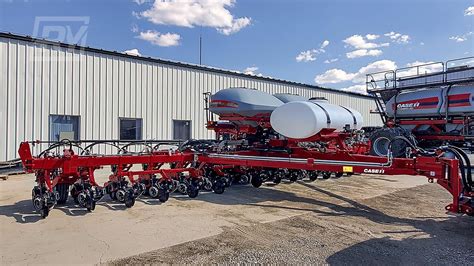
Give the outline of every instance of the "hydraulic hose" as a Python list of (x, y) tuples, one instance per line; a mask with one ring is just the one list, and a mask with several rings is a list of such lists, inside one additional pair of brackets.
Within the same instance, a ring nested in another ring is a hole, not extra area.
[[(474, 182), (473, 182), (471, 169), (472, 169), (471, 163), (469, 158), (465, 152), (461, 148), (454, 146), (450, 145), (445, 147), (441, 147), (442, 150), (452, 152), (459, 162), (459, 166), (461, 174), (461, 178), (463, 185), (464, 190), (468, 192), (472, 191), (472, 187), (474, 186)], [(418, 153), (427, 156), (433, 156), (435, 153), (430, 153), (420, 148), (415, 146), (410, 140), (403, 136), (397, 136), (392, 139), (389, 144), (389, 152), (391, 149), (391, 147), (394, 141), (401, 140), (405, 142)]]
[(471, 169), (472, 169), (471, 163), (469, 158), (465, 152), (461, 149), (460, 148), (455, 146), (449, 145), (448, 148), (451, 151), (456, 151), (456, 152), (459, 157), (461, 163), (461, 157), (463, 160), (463, 165), (465, 174), (463, 178), (464, 179), (463, 183), (465, 186), (467, 191), (472, 191), (472, 187), (474, 186), (474, 182), (473, 182)]

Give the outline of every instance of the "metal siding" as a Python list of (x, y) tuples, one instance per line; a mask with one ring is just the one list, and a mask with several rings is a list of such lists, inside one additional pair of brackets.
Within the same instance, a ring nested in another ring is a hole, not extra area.
[(0, 161), (2, 161), (1, 157), (6, 159), (8, 150), (7, 147), (7, 133), (6, 135), (7, 127), (6, 129), (7, 122), (8, 110), (7, 106), (8, 102), (8, 68), (7, 64), (8, 60), (7, 61), (8, 53), (8, 43), (2, 41), (0, 44), (0, 73), (2, 73), (0, 76), (0, 125), (5, 129), (0, 136)]
[(9, 82), (9, 86), (7, 87), (8, 101), (7, 132), (7, 143), (9, 144), (7, 148), (7, 154), (8, 158), (14, 157), (14, 149), (10, 143), (16, 143), (16, 137), (15, 139), (17, 129), (16, 120), (18, 115), (16, 111), (17, 99), (17, 94), (18, 90), (17, 85), (17, 57), (18, 59), (17, 50), (17, 43), (13, 41), (9, 43), (9, 50), (7, 67), (9, 68), (9, 76), (8, 78)]
[(156, 119), (157, 121), (157, 116), (155, 107), (156, 105), (157, 99), (157, 70), (155, 65), (151, 65), (150, 70), (151, 68), (151, 78), (150, 89), (151, 93), (150, 98), (151, 99), (150, 103), (147, 108), (149, 108), (149, 113), (150, 117), (149, 121), (151, 121), (151, 130), (149, 130), (150, 133), (152, 137), (156, 136), (157, 128), (158, 125)]
[(93, 55), (93, 74), (92, 78), (93, 82), (92, 93), (92, 116), (93, 124), (91, 132), (92, 132), (91, 137), (94, 138), (100, 138), (100, 129), (103, 125), (101, 124), (101, 120), (100, 109), (100, 90), (101, 92), (100, 83), (100, 59), (99, 55)]
[(25, 89), (24, 110), (25, 114), (24, 125), (24, 133), (21, 140), (34, 139), (34, 132), (33, 134), (35, 119), (35, 109), (34, 111), (35, 103), (35, 84), (34, 84), (36, 76), (34, 70), (35, 65), (34, 56), (34, 46), (26, 46), (25, 55)]
[(26, 69), (25, 50), (26, 46), (22, 45), (18, 45), (17, 54), (18, 54), (17, 61), (17, 87), (16, 110), (16, 123), (15, 121), (16, 126), (14, 138), (13, 138), (17, 144), (22, 141), (25, 136), (25, 118), (26, 120), (25, 103), (26, 86), (25, 83), (26, 75), (25, 67)]
[(164, 108), (163, 109), (164, 111), (162, 125), (163, 129), (163, 133), (162, 138), (166, 139), (170, 139), (171, 125), (171, 110), (172, 110), (170, 106), (171, 104), (170, 99), (171, 95), (170, 88), (171, 77), (170, 74), (171, 70), (168, 66), (164, 66), (163, 70), (163, 98), (162, 103)]
[(163, 127), (162, 123), (164, 115), (163, 104), (164, 100), (163, 98), (164, 96), (163, 91), (164, 93), (163, 82), (163, 66), (161, 65), (157, 65), (157, 70), (158, 72), (157, 76), (158, 80), (157, 85), (157, 99), (155, 103), (154, 104), (154, 109), (157, 114), (157, 133), (156, 137), (161, 139), (164, 134)]

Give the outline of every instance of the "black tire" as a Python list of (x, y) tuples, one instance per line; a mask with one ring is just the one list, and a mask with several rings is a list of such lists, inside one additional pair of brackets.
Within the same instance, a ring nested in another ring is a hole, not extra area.
[(337, 172), (336, 174), (335, 172), (335, 177), (338, 178), (342, 177), (344, 173), (342, 172)]
[(90, 202), (86, 204), (86, 207), (87, 211), (91, 212), (91, 211), (95, 210), (96, 203), (92, 200), (89, 200)]
[(323, 172), (322, 175), (323, 179), (329, 179), (331, 176), (331, 172)]
[(79, 204), (77, 192), (75, 187), (73, 186), (75, 185), (73, 185), (70, 191), (70, 194), (73, 199), (75, 203), (75, 204)]
[(147, 189), (147, 193), (150, 197), (154, 198), (158, 198), (160, 195), (161, 194), (160, 189), (153, 185), (151, 186)]
[(256, 187), (254, 188), (259, 188), (263, 183), (263, 182), (262, 178), (257, 175), (253, 175), (255, 176), (252, 176), (251, 181), (252, 186)]
[(159, 201), (163, 203), (167, 201), (169, 198), (170, 193), (168, 191), (161, 189), (159, 189), (158, 198)]
[(87, 192), (88, 192), (86, 207), (86, 209), (90, 212), (94, 210), (95, 210), (96, 203), (93, 198), (93, 194), (92, 189), (89, 188)]
[(187, 188), (187, 195), (191, 198), (195, 198), (197, 197), (199, 193), (199, 189), (195, 186), (193, 185), (189, 185)]
[(298, 179), (298, 175), (294, 173), (290, 173), (289, 180), (291, 182), (296, 182)]
[[(377, 156), (383, 156), (383, 157), (387, 156), (389, 144), (395, 137), (403, 136), (406, 137), (407, 133), (403, 129), (397, 128), (382, 128), (372, 133), (370, 137), (371, 144), (370, 151), (370, 155)], [(391, 148), (392, 156), (399, 158), (406, 156), (406, 149), (408, 148), (408, 144), (402, 140), (396, 140), (392, 142)]]
[(273, 179), (273, 183), (275, 184), (277, 184), (281, 183), (281, 177), (276, 177)]
[(68, 199), (69, 189), (69, 184), (57, 184), (55, 187), (59, 195), (59, 199), (57, 200), (57, 204), (62, 204), (66, 203), (67, 199)]
[(133, 207), (135, 202), (135, 198), (128, 192), (126, 192), (125, 197), (125, 202), (124, 202), (126, 207), (129, 208)]
[(221, 181), (218, 181), (214, 182), (214, 183), (212, 187), (212, 191), (213, 189), (214, 193), (219, 194), (223, 194), (225, 190), (225, 183), (224, 185)]
[(314, 181), (317, 180), (318, 176), (318, 173), (316, 172), (311, 172), (310, 171), (309, 176), (310, 181)]
[(49, 214), (49, 208), (47, 206), (43, 206), (41, 210), (40, 211), (41, 216), (43, 219), (47, 217)]

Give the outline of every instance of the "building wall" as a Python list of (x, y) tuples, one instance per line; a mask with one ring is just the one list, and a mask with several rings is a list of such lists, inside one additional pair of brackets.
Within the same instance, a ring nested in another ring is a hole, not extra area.
[[(213, 134), (205, 128), (205, 119), (203, 93), (216, 91), (224, 88), (240, 86), (262, 90), (269, 93), (293, 93), (307, 97), (324, 96), (332, 103), (353, 107), (364, 115), (365, 125), (381, 125), (379, 117), (368, 112), (375, 107), (373, 100), (366, 97), (334, 91), (320, 90), (292, 83), (216, 71), (209, 68), (192, 68), (175, 64), (169, 64), (114, 54), (67, 48), (49, 44), (4, 37), (0, 38), (0, 161), (10, 160), (17, 157), (17, 147), (22, 140), (49, 140), (49, 114), (80, 116), (80, 139), (119, 139), (119, 118), (143, 118), (143, 139), (172, 139), (172, 119), (192, 120), (192, 138), (212, 138)], [(36, 150), (45, 148), (37, 145)]]

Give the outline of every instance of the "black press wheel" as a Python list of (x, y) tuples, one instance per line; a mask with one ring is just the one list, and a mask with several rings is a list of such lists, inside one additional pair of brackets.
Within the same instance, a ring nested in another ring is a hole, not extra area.
[(314, 171), (309, 173), (309, 177), (310, 181), (314, 181), (317, 180), (318, 176), (318, 172)]
[(70, 194), (73, 199), (75, 203), (75, 204), (79, 204), (78, 195), (78, 193), (74, 185), (73, 185), (70, 191)]
[(124, 198), (124, 202), (126, 207), (129, 208), (133, 207), (135, 203), (135, 198), (133, 194), (133, 190), (129, 189), (131, 190), (125, 192)]
[(273, 179), (273, 183), (276, 184), (277, 184), (281, 183), (281, 179), (282, 181), (281, 177), (276, 177)]
[(47, 217), (49, 214), (49, 210), (48, 206), (45, 205), (41, 208), (40, 213), (40, 214), (43, 219)]
[(187, 191), (187, 195), (191, 198), (195, 198), (197, 197), (199, 193), (199, 189), (195, 186), (191, 184), (189, 186), (188, 184)]
[(325, 179), (329, 179), (331, 176), (331, 172), (323, 172), (322, 174), (322, 178)]
[(157, 186), (153, 185), (151, 186), (147, 189), (147, 191), (148, 195), (153, 198), (158, 198), (160, 194), (160, 190)]
[(169, 198), (170, 193), (167, 191), (163, 189), (159, 189), (158, 192), (158, 200), (163, 203), (167, 201)]
[(214, 182), (214, 183), (212, 187), (212, 190), (215, 192), (213, 193), (220, 194), (224, 193), (225, 189), (225, 183), (224, 185), (222, 181), (218, 181)]
[(256, 188), (260, 187), (263, 183), (263, 181), (261, 177), (257, 175), (254, 175), (251, 180), (251, 184)]
[(68, 199), (69, 189), (69, 184), (57, 184), (55, 187), (59, 195), (59, 199), (57, 200), (57, 204), (62, 204), (66, 203), (67, 199)]

